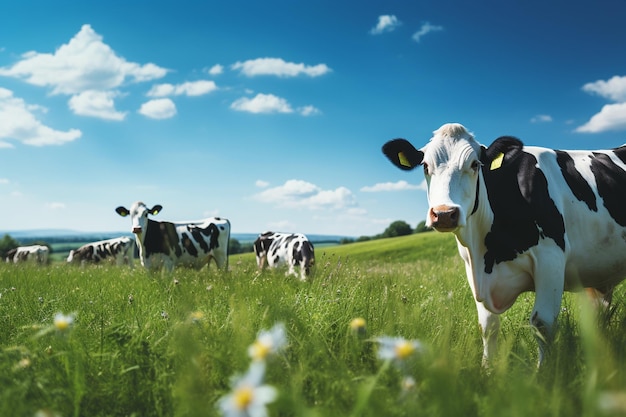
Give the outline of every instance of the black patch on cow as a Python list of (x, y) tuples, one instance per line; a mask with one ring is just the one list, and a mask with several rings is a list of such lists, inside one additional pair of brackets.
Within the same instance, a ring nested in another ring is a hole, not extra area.
[(152, 254), (161, 253), (169, 256), (173, 249), (176, 257), (180, 257), (182, 253), (182, 250), (179, 244), (178, 236), (176, 232), (175, 225), (169, 222), (159, 222), (148, 218), (144, 240), (145, 254), (146, 258), (150, 257)]
[(574, 160), (569, 153), (562, 151), (556, 150), (556, 159), (565, 180), (575, 197), (586, 204), (590, 210), (597, 212), (596, 196), (591, 186), (578, 170), (576, 169)]
[[(485, 255), (485, 272), (492, 273), (494, 264), (515, 259), (519, 255), (538, 243), (539, 239), (548, 237), (554, 240), (556, 244), (564, 250), (565, 246), (564, 235), (565, 231), (563, 217), (548, 194), (547, 180), (542, 171), (536, 167), (537, 163), (536, 157), (523, 151), (522, 141), (512, 137), (500, 137), (483, 154), (483, 166), (482, 171), (491, 208), (494, 214), (492, 227), (485, 237), (485, 244), (487, 248)], [(504, 154), (502, 166), (492, 169), (491, 164), (501, 153)]]
[(9, 261), (13, 261), (16, 253), (17, 253), (17, 248), (14, 248), (5, 253), (6, 259)]
[[(626, 227), (626, 207), (625, 203), (626, 195), (626, 172), (620, 167), (614, 163), (608, 155), (594, 152), (590, 167), (596, 181), (599, 196), (602, 198), (604, 205), (613, 219), (622, 227)], [(624, 157), (624, 148), (619, 148), (613, 152), (619, 157), (618, 152)]]
[[(191, 225), (187, 227), (188, 231), (191, 233), (193, 238), (204, 252), (207, 253), (216, 248), (219, 247), (219, 240), (218, 240), (220, 231), (218, 227), (214, 223), (210, 223), (206, 228), (201, 228)], [(203, 238), (208, 236), (208, 239)]]
[(621, 160), (622, 163), (626, 164), (626, 146), (623, 146), (613, 149), (613, 151), (617, 157)]
[(182, 233), (181, 236), (181, 242), (183, 247), (187, 252), (190, 255), (197, 258), (198, 252), (193, 243), (193, 242), (186, 233)]

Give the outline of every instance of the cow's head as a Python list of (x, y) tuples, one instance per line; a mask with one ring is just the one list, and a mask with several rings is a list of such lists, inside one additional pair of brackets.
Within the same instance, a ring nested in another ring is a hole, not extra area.
[(156, 205), (150, 209), (142, 202), (135, 202), (129, 210), (122, 206), (117, 207), (115, 210), (121, 217), (131, 216), (132, 227), (131, 232), (140, 237), (145, 232), (148, 220), (148, 214), (157, 215), (162, 209), (162, 205)]
[(422, 148), (418, 150), (405, 139), (397, 139), (390, 141), (383, 146), (383, 152), (391, 161), (397, 167), (404, 170), (411, 170), (420, 165), (424, 167), (424, 173), (427, 184), (429, 207), (426, 219), (426, 225), (442, 232), (450, 232), (466, 225), (466, 218), (476, 210), (478, 178), (480, 168), (482, 164), (480, 160), (481, 146), (474, 139), (472, 134), (459, 124), (445, 124), (435, 132), (429, 143)]

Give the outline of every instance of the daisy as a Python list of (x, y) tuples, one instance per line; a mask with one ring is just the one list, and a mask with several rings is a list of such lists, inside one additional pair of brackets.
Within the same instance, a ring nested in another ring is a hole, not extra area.
[(54, 327), (60, 332), (64, 332), (68, 331), (73, 324), (75, 318), (74, 314), (65, 315), (61, 313), (57, 313), (54, 317)]
[(397, 365), (402, 365), (418, 351), (422, 351), (422, 346), (420, 342), (415, 340), (408, 340), (401, 337), (389, 337), (385, 336), (375, 339), (379, 343), (378, 358), (382, 360), (391, 360)]
[(220, 399), (217, 405), (223, 416), (228, 417), (265, 417), (268, 415), (266, 405), (274, 401), (278, 394), (276, 388), (268, 385), (261, 385), (264, 377), (265, 370), (265, 366), (264, 362), (253, 362), (245, 375), (233, 381), (233, 388), (231, 392)]
[(276, 354), (286, 347), (287, 343), (286, 329), (283, 323), (277, 323), (268, 331), (264, 330), (260, 331), (255, 341), (248, 349), (248, 353), (251, 358), (256, 361), (263, 361), (269, 356)]

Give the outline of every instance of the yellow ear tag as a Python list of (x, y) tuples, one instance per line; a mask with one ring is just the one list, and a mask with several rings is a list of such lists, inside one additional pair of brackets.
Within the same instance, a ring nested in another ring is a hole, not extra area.
[(403, 166), (410, 167), (413, 165), (411, 165), (406, 157), (403, 152), (399, 152), (398, 155), (399, 163)]
[(501, 167), (502, 163), (503, 163), (504, 153), (499, 153), (492, 161), (490, 166), (490, 170), (495, 170)]

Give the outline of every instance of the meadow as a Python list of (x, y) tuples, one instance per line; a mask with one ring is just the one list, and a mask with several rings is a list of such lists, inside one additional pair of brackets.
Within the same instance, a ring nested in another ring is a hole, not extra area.
[[(274, 387), (278, 395), (267, 407), (269, 416), (589, 416), (626, 414), (626, 317), (623, 288), (617, 288), (612, 309), (598, 312), (579, 294), (567, 294), (563, 303), (558, 334), (544, 365), (538, 370), (536, 344), (528, 320), (535, 295), (523, 294), (512, 309), (503, 315), (498, 357), (490, 368), (481, 367), (482, 347), (474, 305), (453, 237), (435, 232), (318, 249), (312, 282), (301, 282), (278, 271), (258, 272), (252, 254), (233, 255), (230, 260), (230, 272), (179, 269), (170, 274), (110, 266), (75, 267), (58, 262), (46, 267), (0, 265), (0, 416), (219, 416), (218, 402), (232, 391), (233, 376), (245, 374), (251, 365), (250, 349), (260, 332), (284, 323), (288, 346), (267, 359), (263, 383)], [(400, 363), (379, 358), (381, 338), (387, 336), (420, 342), (421, 347)], [(351, 328), (354, 318), (364, 318), (364, 327)], [(61, 325), (53, 321), (59, 312), (69, 319)]]

